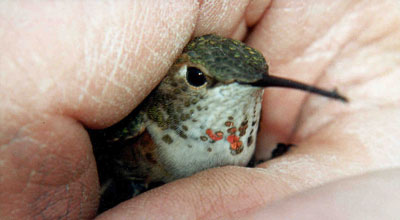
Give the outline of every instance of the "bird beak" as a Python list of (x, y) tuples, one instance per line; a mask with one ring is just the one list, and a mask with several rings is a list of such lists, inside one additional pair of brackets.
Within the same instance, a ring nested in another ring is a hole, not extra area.
[(321, 95), (326, 97), (335, 99), (340, 100), (344, 102), (348, 102), (348, 99), (344, 96), (339, 94), (335, 89), (331, 91), (326, 90), (316, 87), (292, 80), (278, 77), (264, 74), (263, 75), (262, 79), (252, 83), (247, 83), (253, 86), (262, 87), (283, 87), (296, 89), (305, 91)]

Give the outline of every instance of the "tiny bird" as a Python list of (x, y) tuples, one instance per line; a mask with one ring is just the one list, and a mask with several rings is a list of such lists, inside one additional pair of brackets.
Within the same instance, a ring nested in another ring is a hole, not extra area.
[[(206, 35), (192, 39), (169, 70), (166, 76), (151, 94), (130, 114), (118, 123), (111, 127), (100, 131), (90, 131), (99, 170), (100, 182), (108, 186), (110, 178), (116, 186), (109, 194), (116, 195), (118, 190), (128, 190), (129, 187), (122, 187), (118, 182), (130, 182), (133, 188), (137, 187), (136, 182), (141, 181), (145, 183), (160, 182), (168, 182), (185, 177), (209, 168), (230, 165), (246, 166), (254, 153), (261, 108), (263, 89), (267, 87), (285, 87), (303, 90), (346, 102), (346, 98), (335, 91), (329, 91), (291, 80), (268, 75), (268, 66), (262, 54), (256, 50), (239, 41), (214, 35)], [(127, 195), (122, 200), (127, 199), (133, 195)]]

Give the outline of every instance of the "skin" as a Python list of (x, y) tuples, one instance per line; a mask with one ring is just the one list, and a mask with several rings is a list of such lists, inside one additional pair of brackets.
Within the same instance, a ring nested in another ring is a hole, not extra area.
[[(281, 89), (267, 89), (264, 99), (261, 131), (259, 132), (257, 158), (265, 158), (277, 141), (296, 143), (296, 147), (282, 157), (261, 164), (255, 169), (236, 167), (215, 168), (163, 186), (132, 199), (102, 214), (99, 218), (134, 218), (157, 219), (166, 215), (176, 219), (211, 218), (284, 217), (289, 218), (296, 214), (308, 219), (319, 218), (308, 214), (332, 210), (332, 216), (362, 219), (366, 214), (363, 210), (374, 210), (377, 218), (396, 216), (396, 206), (400, 201), (399, 197), (388, 195), (399, 190), (400, 136), (400, 104), (399, 44), (400, 6), (397, 1), (327, 1), (226, 1), (198, 3), (187, 0), (173, 6), (161, 1), (111, 2), (105, 3), (60, 1), (55, 3), (45, 1), (34, 4), (27, 1), (2, 1), (0, 7), (0, 70), (0, 174), (0, 218), (93, 218), (98, 202), (98, 184), (96, 167), (86, 127), (103, 128), (114, 124), (133, 110), (157, 84), (192, 35), (214, 33), (243, 40), (263, 53), (269, 62), (271, 74), (283, 76), (324, 87), (336, 87), (352, 101), (347, 105), (297, 91)], [(383, 201), (385, 212), (378, 206), (376, 201)], [(337, 202), (325, 202), (334, 195)]]

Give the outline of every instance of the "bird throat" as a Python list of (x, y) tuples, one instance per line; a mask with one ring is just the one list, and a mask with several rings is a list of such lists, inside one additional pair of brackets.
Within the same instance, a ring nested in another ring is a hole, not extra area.
[[(263, 90), (260, 88), (232, 83), (234, 84), (223, 85), (197, 97), (181, 97), (169, 98), (167, 102), (158, 102), (156, 109), (152, 107), (147, 112), (153, 123), (149, 124), (147, 130), (152, 137), (154, 142), (158, 146), (157, 153), (159, 161), (169, 174), (161, 181), (170, 181), (179, 178), (191, 175), (199, 171), (212, 167), (228, 165), (236, 165), (245, 166), (250, 160), (255, 148), (255, 143), (261, 109), (261, 105)], [(163, 96), (165, 101), (165, 93), (153, 95), (156, 100)]]

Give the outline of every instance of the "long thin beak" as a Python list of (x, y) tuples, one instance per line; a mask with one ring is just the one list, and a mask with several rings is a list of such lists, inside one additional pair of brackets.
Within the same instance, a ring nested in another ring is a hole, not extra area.
[(335, 90), (330, 91), (319, 88), (296, 81), (269, 75), (264, 75), (263, 79), (260, 80), (250, 84), (254, 86), (263, 87), (283, 87), (296, 89), (305, 91), (321, 95), (326, 97), (340, 100), (344, 102), (348, 102), (348, 100), (345, 96), (341, 95)]

